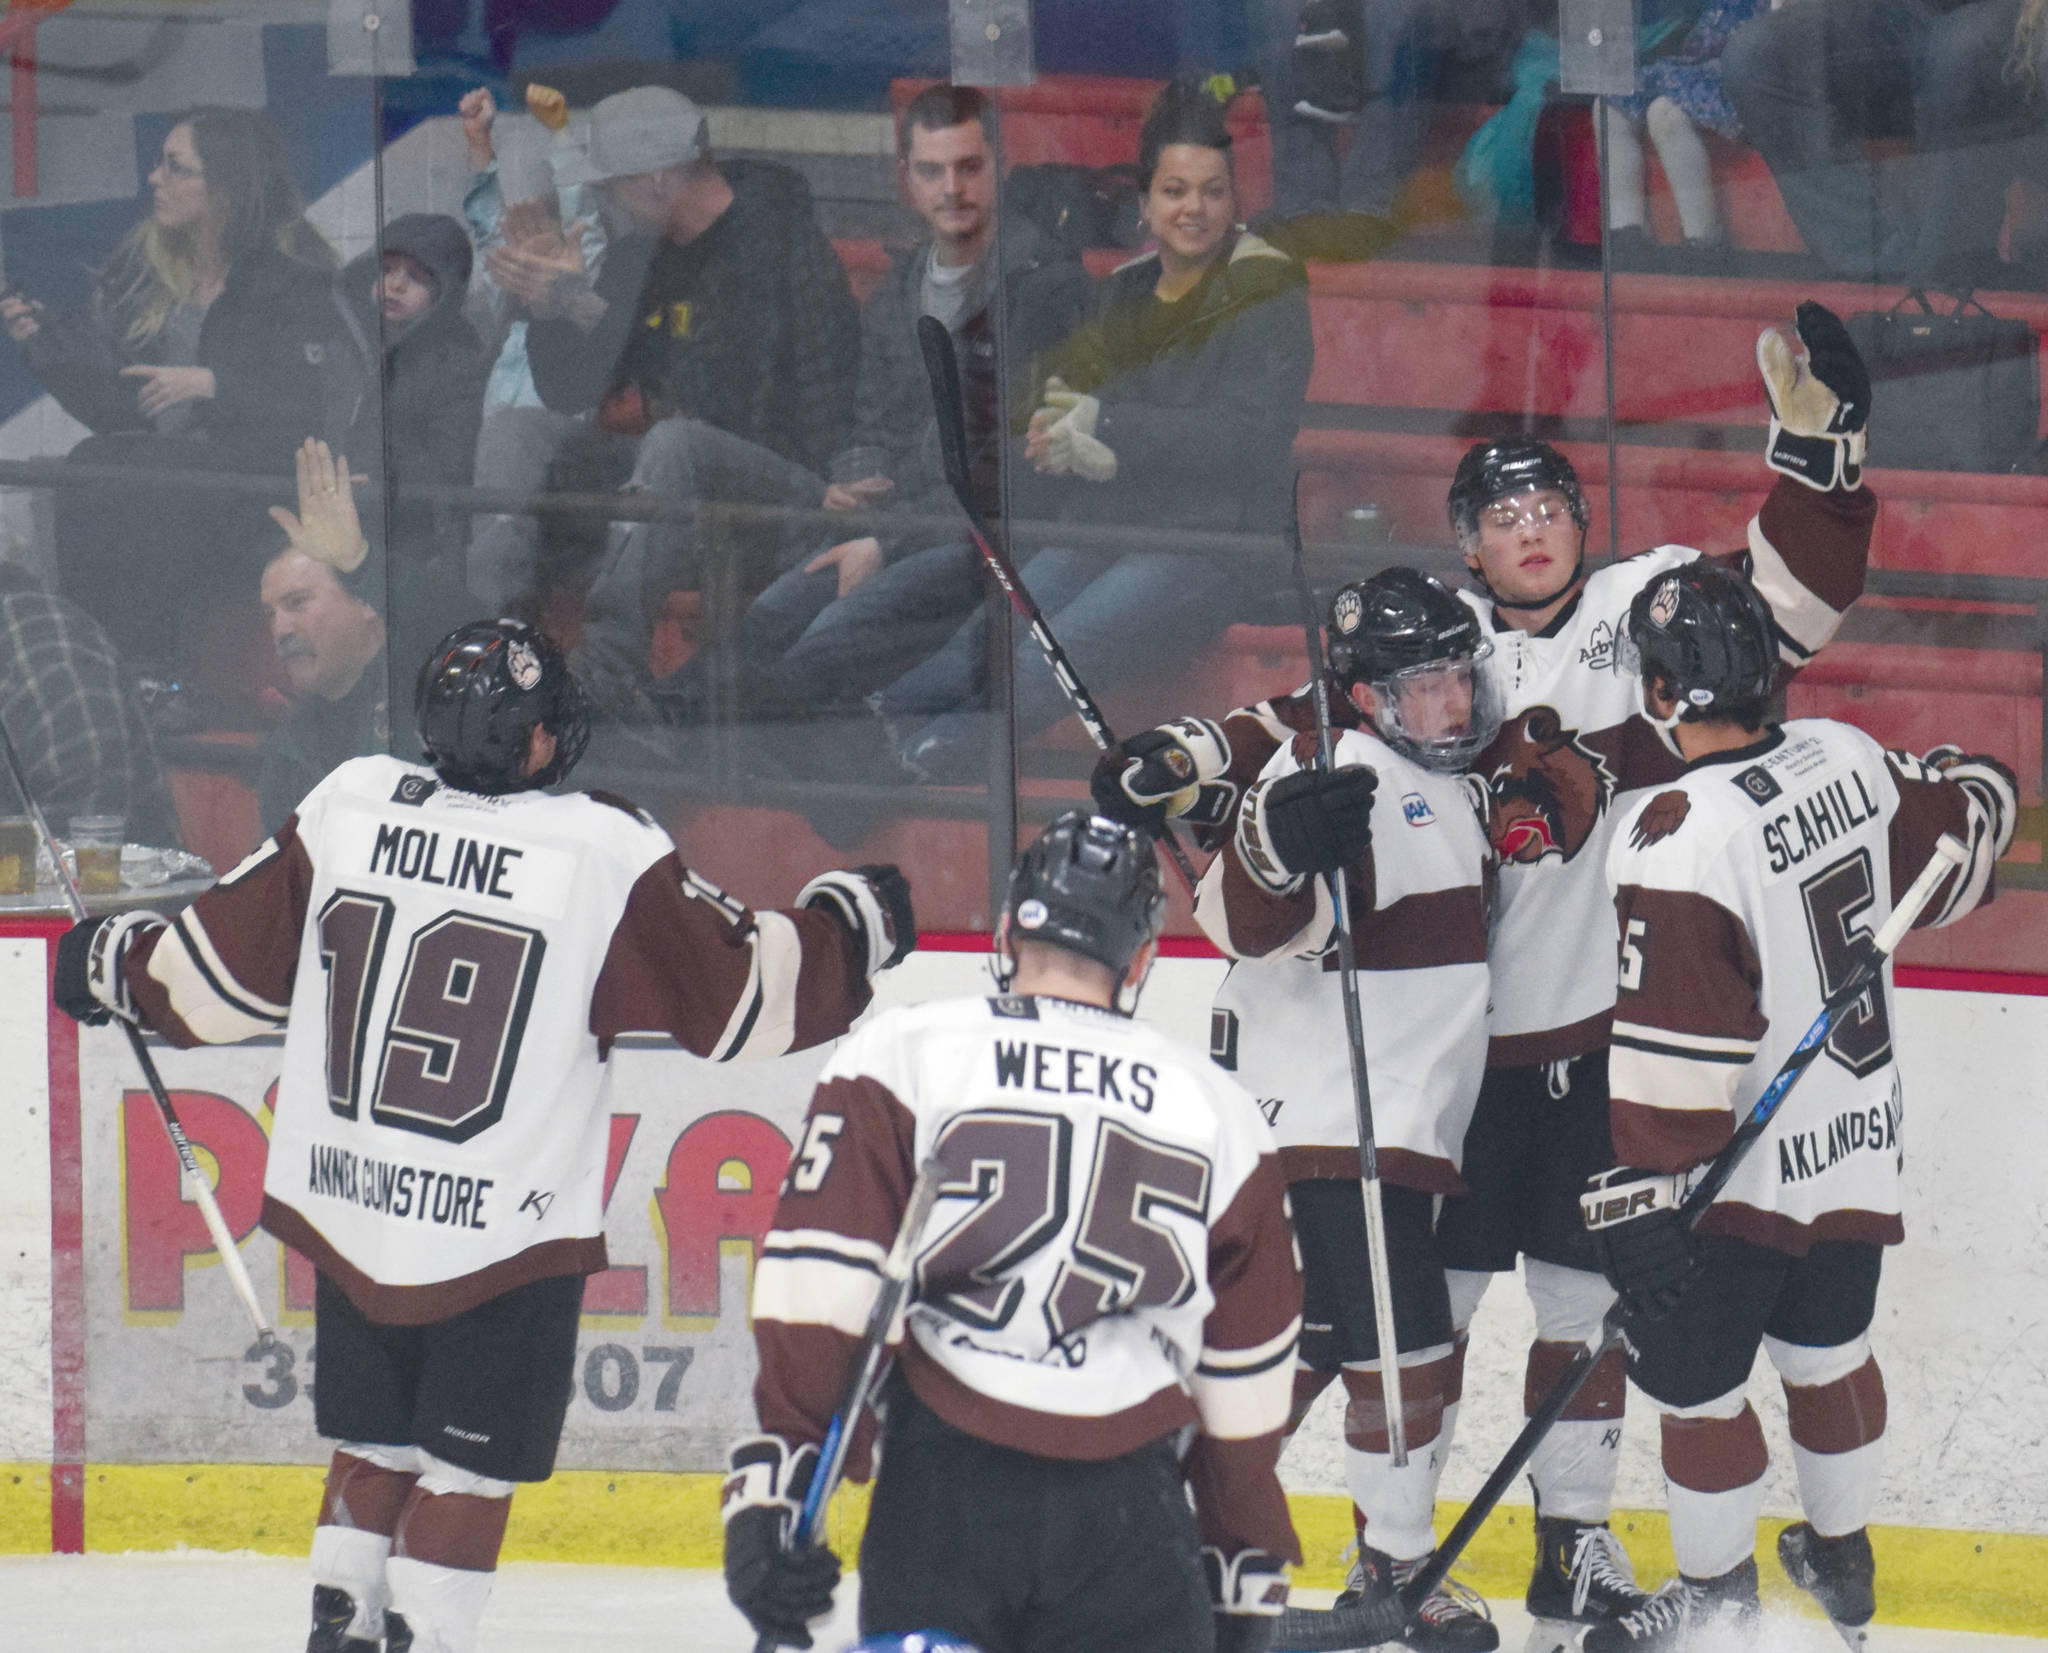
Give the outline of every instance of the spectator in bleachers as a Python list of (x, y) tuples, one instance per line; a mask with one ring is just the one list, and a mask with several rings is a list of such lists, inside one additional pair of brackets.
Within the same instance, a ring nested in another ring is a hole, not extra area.
[[(42, 588), (24, 567), (0, 560), (0, 716), (22, 759), (34, 797), (59, 833), (68, 817), (100, 814), (125, 817), (130, 842), (174, 847), (180, 842), (173, 805), (149, 727), (135, 700), (124, 664), (103, 630), (83, 609)], [(0, 778), (0, 813), (18, 813), (12, 786)]]
[(464, 544), (463, 521), (449, 508), (404, 495), (414, 485), (467, 486), (472, 480), (487, 369), (480, 340), (464, 312), (473, 255), (464, 225), (446, 214), (401, 215), (383, 226), (377, 246), (353, 262), (344, 276), (345, 297), (362, 308), (366, 337), (382, 341), (382, 380), (368, 380), (344, 445), (367, 468), (381, 470), (388, 496), (383, 525), (388, 553), (403, 563), (439, 562), (452, 578), (461, 578)]
[[(527, 86), (526, 101), (539, 133), (546, 134), (545, 147), (534, 143), (500, 145), (497, 129), (498, 106), (489, 88), (474, 88), (460, 100), (459, 111), (473, 176), (462, 207), (478, 252), (486, 256), (509, 240), (515, 243), (576, 232), (587, 272), (594, 277), (600, 267), (606, 236), (595, 201), (586, 186), (558, 186), (553, 167), (588, 138), (576, 132), (563, 93), (535, 84)], [(485, 408), (545, 406), (533, 382), (528, 358), (526, 317), (490, 277), (486, 265), (472, 284), (486, 296), (499, 336), (484, 399)]]
[[(1022, 563), (1022, 575), (1082, 678), (1094, 692), (1193, 657), (1242, 612), (1261, 582), (1285, 577), (1277, 560), (1268, 567), (1188, 552), (1089, 547), (1087, 525), (1119, 525), (1171, 534), (1175, 528), (1279, 535), (1291, 506), (1292, 453), (1314, 357), (1304, 270), (1299, 264), (1239, 227), (1228, 131), (1220, 104), (1199, 89), (1169, 86), (1154, 105), (1141, 132), (1139, 162), (1153, 251), (1119, 269), (1099, 288), (1096, 315), (1056, 352), (1014, 466), (1016, 516), (1074, 524), (1072, 544), (1046, 547)], [(937, 653), (879, 693), (873, 701), (905, 767), (915, 776), (946, 783), (980, 772), (986, 743), (985, 618), (978, 612)], [(1020, 627), (1015, 662), (1016, 731), (1026, 737), (1069, 715), (1070, 703)], [(909, 595), (947, 573), (918, 555), (874, 577)]]
[(292, 711), (264, 737), (257, 793), (263, 829), (272, 832), (317, 782), (348, 757), (391, 750), (392, 729), (411, 730), (413, 681), (408, 667), (394, 681), (390, 661), (422, 661), (445, 632), (475, 615), (465, 592), (425, 579), (405, 579), (363, 533), (344, 457), (332, 456), (324, 443), (309, 439), (296, 454), (297, 511), (273, 508), (270, 513), (286, 536), (263, 567), (259, 589), (275, 649), (292, 689)]
[(276, 128), (262, 111), (202, 108), (172, 126), (150, 179), (150, 213), (121, 243), (86, 304), (66, 312), (14, 293), (0, 301), (0, 317), (38, 381), (95, 433), (72, 450), (72, 462), (139, 472), (134, 482), (56, 489), (56, 532), (59, 588), (101, 621), (132, 667), (163, 663), (173, 651), (177, 616), (187, 604), (246, 589), (262, 523), (261, 505), (227, 493), (167, 488), (149, 472), (287, 474), (298, 442), (328, 430), (353, 407), (362, 368), (332, 287), (335, 255), (307, 219)]
[(1788, 0), (1735, 31), (1723, 54), (1724, 91), (1750, 141), (1764, 157), (1808, 250), (1840, 276), (1886, 281), (1916, 274), (1920, 195), (1905, 180), (1886, 177), (1896, 166), (1912, 167), (1912, 159), (1875, 160), (1863, 148), (1870, 139), (1921, 139), (1933, 92), (1961, 84), (1952, 51), (1939, 42), (1942, 20), (1970, 5), (1970, 0)]
[[(501, 246), (487, 260), (493, 278), (528, 311), (530, 363), (545, 409), (503, 409), (488, 421), (477, 459), (479, 486), (535, 490), (566, 443), (592, 426), (615, 443), (632, 490), (678, 500), (817, 509), (824, 499), (824, 473), (849, 433), (859, 352), (858, 313), (844, 269), (818, 225), (807, 185), (797, 173), (767, 162), (712, 159), (702, 111), (668, 88), (641, 86), (604, 98), (592, 109), (589, 147), (561, 181), (594, 183), (616, 235), (593, 282), (574, 238)], [(803, 543), (791, 528), (667, 522), (617, 524), (586, 605), (584, 635), (574, 661), (597, 710), (613, 716), (646, 716), (647, 653), (667, 593), (699, 585), (714, 569), (747, 594), (758, 592)], [(484, 596), (521, 591), (533, 568), (537, 524), (528, 516), (485, 520), (472, 547), (472, 577)]]
[[(1526, 0), (1369, 0), (1330, 8), (1321, 0), (1248, 0), (1273, 148), (1274, 214), (1281, 219), (1338, 212), (1388, 217), (1419, 157), (1431, 112), (1428, 102), (1447, 71), (1458, 65), (1488, 83), (1498, 82), (1526, 26)], [(1349, 78), (1355, 77), (1361, 96), (1356, 110), (1335, 107), (1317, 83), (1332, 76), (1332, 59), (1350, 54)], [(1332, 13), (1349, 17), (1332, 28)], [(1339, 135), (1350, 125), (1348, 149)]]
[[(934, 315), (952, 332), (962, 371), (977, 489), (991, 515), (997, 502), (996, 451), (1003, 437), (997, 374), (998, 324), (1013, 383), (1033, 383), (1030, 364), (1079, 326), (1092, 304), (1092, 283), (1071, 245), (1024, 220), (1006, 218), (997, 236), (999, 141), (995, 104), (979, 91), (942, 84), (920, 92), (903, 110), (898, 135), (900, 187), (930, 233), (898, 257), (865, 306), (855, 423), (849, 447), (833, 464), (849, 478), (826, 488), (826, 510), (897, 506), (924, 513), (954, 509), (941, 465), (930, 381), (915, 330), (921, 316)], [(781, 575), (747, 612), (740, 637), (752, 705), (808, 709), (860, 700), (932, 652), (980, 602), (979, 559), (972, 546), (956, 540), (938, 551), (913, 535), (863, 534), (834, 543)], [(952, 577), (931, 582), (929, 609), (913, 616), (894, 603), (871, 604), (865, 595), (871, 576), (921, 550), (951, 563)]]
[(1724, 236), (1703, 130), (1739, 139), (1741, 126), (1721, 84), (1721, 55), (1734, 31), (1768, 6), (1768, 0), (1707, 0), (1678, 45), (1640, 65), (1636, 93), (1605, 101), (1609, 148), (1609, 223), (1616, 262), (1639, 266), (1657, 261), (1648, 227), (1643, 136), (1646, 132), (1671, 188), (1684, 244), (1682, 269), (1694, 271), (1723, 244)]

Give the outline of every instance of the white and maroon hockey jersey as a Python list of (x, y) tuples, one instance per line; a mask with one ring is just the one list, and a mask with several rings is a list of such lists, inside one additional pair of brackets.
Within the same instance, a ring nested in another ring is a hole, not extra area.
[[(1622, 668), (1620, 644), (1631, 602), (1644, 586), (1702, 552), (1667, 544), (1591, 574), (1579, 596), (1539, 634), (1502, 625), (1483, 593), (1460, 593), (1488, 624), (1506, 713), (1501, 733), (1473, 767), (1489, 788), (1489, 834), (1500, 863), (1490, 948), (1493, 1000), (1491, 1067), (1521, 1066), (1571, 1057), (1603, 1046), (1615, 998), (1608, 956), (1612, 941), (1603, 872), (1616, 802), (1623, 794), (1670, 779), (1680, 767), (1638, 713), (1636, 681)], [(1749, 527), (1749, 577), (1774, 610), (1786, 670), (1795, 671), (1830, 639), (1861, 588), (1877, 503), (1865, 489), (1824, 493), (1780, 477)]]
[[(1794, 720), (1740, 751), (1700, 760), (1620, 814), (1607, 869), (1619, 924), (1619, 993), (1610, 1060), (1613, 1141), (1620, 1164), (1676, 1173), (1706, 1162), (1730, 1137), (1846, 972), (1855, 936), (1876, 931), (1947, 832), (1966, 844), (1970, 860), (1937, 893), (1919, 924), (1948, 924), (1988, 898), (2000, 831), (1979, 799), (1914, 758), (1884, 751), (1863, 731), (1828, 720)], [(1902, 1090), (1894, 1053), (1890, 964), (1881, 988), (1842, 1020), (1700, 1226), (1799, 1255), (1818, 1240), (1899, 1241)]]
[[(1376, 772), (1371, 845), (1349, 873), (1376, 1144), (1386, 1181), (1432, 1193), (1462, 1193), (1458, 1167), (1485, 1065), (1487, 1046), (1486, 876), (1489, 851), (1465, 777), (1436, 773), (1399, 754), (1373, 733), (1355, 727), (1339, 735), (1333, 752), (1338, 765), (1363, 764)], [(1211, 1055), (1251, 1092), (1273, 1125), (1287, 1180), (1358, 1175), (1356, 1111), (1334, 944), (1334, 913), (1326, 882), (1314, 879), (1296, 893), (1278, 896), (1247, 874), (1231, 846), (1213, 860), (1197, 890), (1196, 919), (1234, 963), (1215, 1001)], [(1314, 753), (1313, 737), (1304, 732), (1279, 745), (1292, 704), (1236, 714), (1226, 725), (1235, 752), (1246, 717), (1263, 715), (1275, 738), (1263, 779), (1295, 774)]]
[(1129, 1018), (1056, 998), (1014, 996), (944, 1001), (888, 1011), (843, 1043), (823, 1073), (756, 1269), (752, 1308), (760, 1363), (756, 1397), (761, 1428), (798, 1443), (825, 1435), (920, 1162), (935, 1155), (947, 1174), (919, 1247), (915, 1297), (899, 1367), (918, 1398), (955, 1427), (1006, 1448), (1053, 1458), (1098, 1460), (1121, 1455), (1190, 1423), (1198, 1428), (1187, 1466), (1206, 1543), (1299, 1559), (1275, 1465), (1289, 1408), (1301, 1299), (1292, 1233), (1271, 1138), (1250, 1099), (1211, 1063)]
[(167, 926), (138, 936), (125, 975), (147, 1023), (176, 1044), (229, 1042), (286, 1028), (262, 1214), (264, 1228), (310, 1257), (373, 1320), (411, 1324), (444, 1318), (535, 1277), (603, 1270), (602, 1182), (607, 1128), (606, 1061), (613, 1039), (631, 1030), (667, 1033), (686, 1049), (716, 1059), (771, 1057), (839, 1035), (870, 997), (844, 926), (820, 911), (751, 912), (683, 867), (667, 834), (629, 803), (592, 794), (480, 796), (443, 787), (429, 770), (384, 756), (346, 762), (319, 785), (271, 839)]

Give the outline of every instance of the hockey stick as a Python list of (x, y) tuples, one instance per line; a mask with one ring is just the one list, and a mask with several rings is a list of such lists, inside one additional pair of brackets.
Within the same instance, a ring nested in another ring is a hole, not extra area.
[[(1328, 882), (1335, 913), (1337, 948), (1359, 1150), (1369, 1278), (1380, 1367), (1380, 1384), (1393, 1466), (1405, 1467), (1408, 1457), (1383, 1203), (1357, 975), (1356, 943), (1346, 868), (1330, 873)], [(1287, 530), (1309, 662), (1319, 764), (1326, 774), (1336, 769), (1329, 700), (1330, 685), (1321, 626), (1308, 577), (1299, 526), (1299, 473)]]
[[(1399, 1639), (1412, 1615), (1437, 1588), (1599, 1362), (1623, 1340), (1626, 1316), (1619, 1300), (1607, 1310), (1599, 1338), (1582, 1346), (1427, 1564), (1395, 1597), (1367, 1605), (1332, 1610), (1284, 1609), (1272, 1646), (1295, 1653), (1366, 1647)], [(1819, 1055), (1837, 1022), (1875, 985), (1881, 989), (1883, 965), (1946, 877), (1966, 862), (1967, 852), (1953, 836), (1943, 835), (1933, 855), (1882, 926), (1857, 953), (1850, 972), (1770, 1080), (1739, 1127), (1686, 1194), (1679, 1211), (1690, 1227), (1696, 1225), (1774, 1118), (1791, 1090)]]
[[(262, 1310), (239, 1249), (224, 1220), (212, 1190), (178, 1118), (168, 1092), (147, 1049), (140, 1028), (124, 1017), (118, 1017), (176, 1152), (186, 1182), (190, 1186), (233, 1289), (257, 1329), (259, 1350), (276, 1342), (276, 1334)], [(0, 723), (0, 752), (27, 809), (42, 847), (50, 855), (74, 922), (85, 922), (89, 915), (76, 882), (61, 853), (42, 810), (31, 791), (24, 765), (4, 723)]]
[[(929, 315), (918, 320), (918, 334), (932, 388), (943, 467), (949, 484), (969, 522), (970, 534), (982, 559), (1010, 599), (1013, 609), (1026, 623), (1043, 656), (1098, 749), (1108, 749), (1115, 740), (1096, 702), (1082, 683), (1010, 559), (997, 546), (976, 506), (967, 451), (964, 401), (953, 340), (944, 323)], [(1198, 880), (1191, 861), (1169, 822), (1161, 835), (1162, 846), (1191, 895)]]
[[(882, 1265), (881, 1282), (864, 1329), (862, 1341), (839, 1404), (820, 1446), (818, 1460), (791, 1535), (791, 1548), (802, 1548), (818, 1541), (826, 1507), (843, 1474), (846, 1458), (862, 1415), (879, 1388), (888, 1366), (887, 1344), (890, 1331), (909, 1294), (916, 1252), (945, 1173), (940, 1161), (932, 1157), (920, 1164), (900, 1226)], [(782, 1643), (773, 1631), (763, 1631), (756, 1640), (754, 1653), (770, 1653)]]

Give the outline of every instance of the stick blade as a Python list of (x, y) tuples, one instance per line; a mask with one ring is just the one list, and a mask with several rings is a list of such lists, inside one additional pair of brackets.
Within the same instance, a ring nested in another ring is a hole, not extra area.
[(917, 332), (932, 390), (943, 467), (948, 483), (965, 508), (973, 510), (964, 403), (954, 341), (944, 322), (926, 314), (918, 319)]
[(1275, 1653), (1349, 1653), (1401, 1640), (1406, 1624), (1406, 1612), (1398, 1596), (1370, 1603), (1352, 1603), (1327, 1609), (1287, 1607), (1281, 1613), (1270, 1645)]

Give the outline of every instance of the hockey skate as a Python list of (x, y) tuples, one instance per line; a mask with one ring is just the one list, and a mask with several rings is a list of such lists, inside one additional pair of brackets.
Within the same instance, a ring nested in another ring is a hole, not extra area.
[(1638, 1585), (1625, 1549), (1606, 1524), (1537, 1516), (1537, 1556), (1525, 1600), (1533, 1622), (1524, 1653), (1551, 1653), (1574, 1646), (1583, 1627), (1643, 1607), (1652, 1597)]
[(349, 1636), (347, 1632), (356, 1615), (357, 1601), (346, 1591), (328, 1585), (314, 1585), (312, 1608), (313, 1623), (307, 1646), (307, 1653), (379, 1653), (382, 1641)]
[(1848, 1646), (1861, 1650), (1868, 1646), (1867, 1628), (1874, 1615), (1874, 1558), (1865, 1528), (1838, 1538), (1822, 1537), (1809, 1523), (1801, 1521), (1784, 1528), (1778, 1539), (1778, 1554), (1783, 1569), (1792, 1582), (1815, 1599)]
[[(1447, 1578), (1435, 1589), (1416, 1612), (1399, 1644), (1417, 1653), (1492, 1653), (1499, 1645), (1499, 1633), (1482, 1598), (1469, 1587)], [(1368, 1546), (1361, 1546), (1357, 1559), (1332, 1611), (1351, 1605), (1367, 1606), (1392, 1598), (1427, 1565), (1433, 1554), (1400, 1562)]]
[(1584, 1653), (1674, 1653), (1697, 1648), (1699, 1653), (1744, 1646), (1752, 1640), (1761, 1618), (1756, 1563), (1751, 1557), (1729, 1572), (1713, 1579), (1673, 1578), (1639, 1607), (1590, 1625), (1579, 1645)]

